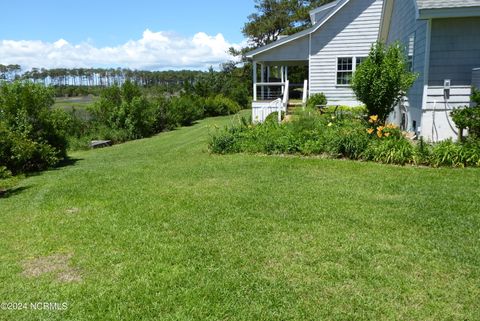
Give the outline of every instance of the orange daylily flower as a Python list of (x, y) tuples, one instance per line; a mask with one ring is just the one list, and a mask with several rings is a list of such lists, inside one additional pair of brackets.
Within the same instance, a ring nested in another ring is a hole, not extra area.
[(377, 122), (379, 117), (377, 116), (379, 115), (372, 115), (371, 117), (370, 115), (369, 122), (372, 123)]
[(390, 136), (390, 132), (389, 134), (388, 132), (384, 134), (386, 136), (384, 137), (389, 137)]
[(380, 126), (376, 128), (378, 129), (377, 130), (380, 132), (384, 130), (386, 128), (384, 126)]
[(370, 128), (368, 129), (367, 130), (368, 134), (372, 134), (374, 131), (374, 129)]

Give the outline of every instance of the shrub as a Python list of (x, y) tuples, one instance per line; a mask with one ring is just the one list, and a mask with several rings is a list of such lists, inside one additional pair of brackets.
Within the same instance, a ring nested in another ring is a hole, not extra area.
[(11, 131), (0, 123), (0, 165), (4, 166), (15, 174), (18, 173), (42, 170), (55, 165), (60, 161), (57, 150), (50, 145), (44, 142), (37, 142), (32, 140), (24, 135)]
[(0, 115), (1, 119), (0, 128), (0, 164), (6, 167), (14, 173), (26, 171), (32, 171), (44, 169), (57, 164), (62, 158), (66, 157), (67, 144), (67, 133), (71, 124), (69, 115), (65, 111), (52, 109), (53, 101), (53, 91), (39, 84), (23, 83), (16, 82), (9, 84), (3, 84), (0, 88)]
[(358, 66), (352, 80), (352, 88), (358, 99), (364, 103), (370, 115), (378, 115), (381, 122), (385, 122), (388, 116), (393, 110), (395, 104), (408, 90), (413, 84), (417, 76), (407, 70), (407, 61), (404, 52), (400, 43), (395, 43), (388, 47), (382, 43), (378, 42), (372, 46), (368, 58)]
[(463, 130), (468, 129), (469, 131), (469, 135), (480, 138), (480, 91), (474, 89), (472, 95), (471, 100), (477, 105), (474, 107), (466, 107), (452, 111), (451, 114), (452, 118), (456, 125), (460, 129), (459, 136), (459, 140), (463, 140)]
[(315, 107), (320, 105), (325, 106), (327, 105), (327, 101), (326, 97), (324, 93), (318, 93), (309, 97), (308, 101), (307, 102), (307, 107), (311, 108), (315, 108)]
[(438, 143), (433, 146), (431, 158), (431, 164), (436, 167), (441, 166), (461, 167), (470, 166), (480, 166), (480, 147), (479, 143), (474, 142), (470, 141), (464, 144), (455, 143), (451, 140), (447, 140), (442, 142)]
[(183, 95), (185, 96), (176, 97), (172, 98), (171, 102), (166, 114), (167, 124), (172, 128), (180, 126), (189, 126), (199, 119), (203, 118), (203, 111), (201, 98), (196, 97), (192, 95)]
[(415, 152), (414, 147), (407, 139), (403, 138), (396, 138), (392, 138), (372, 140), (370, 144), (366, 150), (364, 154), (365, 159), (387, 164), (393, 164), (404, 165), (413, 162)]
[(209, 148), (212, 153), (220, 154), (224, 154), (235, 153), (242, 151), (241, 150), (238, 144), (239, 142), (240, 134), (242, 130), (242, 126), (233, 126), (231, 127), (227, 127), (220, 131), (212, 135), (209, 144)]
[(480, 90), (473, 88), (472, 93), (471, 99), (474, 104), (479, 107), (480, 107)]
[(240, 105), (236, 102), (220, 94), (214, 97), (210, 97), (205, 100), (205, 107), (204, 105), (205, 112), (205, 116), (215, 116), (235, 114), (239, 112), (241, 109)]
[(6, 166), (0, 166), (0, 179), (6, 179), (11, 177), (12, 175), (11, 171), (8, 170)]
[[(127, 140), (147, 137), (151, 135), (155, 132), (157, 117), (155, 110), (155, 105), (150, 103), (142, 93), (140, 89), (137, 85), (127, 81), (121, 87), (113, 86), (105, 89), (102, 93), (100, 100), (95, 103), (90, 109), (94, 119), (96, 129), (93, 133), (98, 134), (105, 133), (105, 128), (110, 128), (116, 139)], [(111, 139), (107, 136), (99, 136), (96, 138)]]

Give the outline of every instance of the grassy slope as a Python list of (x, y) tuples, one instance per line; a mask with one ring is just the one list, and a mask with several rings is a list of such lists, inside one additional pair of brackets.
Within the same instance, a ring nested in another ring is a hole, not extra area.
[[(208, 119), (195, 126), (107, 149), (73, 154), (79, 160), (76, 165), (30, 177), (21, 183), (26, 189), (0, 202), (0, 302), (68, 302), (70, 308), (66, 312), (0, 311), (0, 320), (287, 320), (323, 319), (342, 320), (479, 320), (480, 285), (480, 171), (399, 167), (345, 161), (241, 155), (221, 156), (210, 155), (206, 150), (207, 133), (213, 124), (226, 124), (230, 118)], [(73, 255), (71, 264), (82, 273), (83, 281), (79, 283), (60, 283), (51, 273), (34, 279), (22, 276), (22, 266), (28, 259), (67, 252)], [(78, 213), (67, 213), (77, 207)]]

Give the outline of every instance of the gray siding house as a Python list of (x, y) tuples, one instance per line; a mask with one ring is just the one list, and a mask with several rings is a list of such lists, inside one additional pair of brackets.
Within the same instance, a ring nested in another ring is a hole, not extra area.
[(472, 85), (480, 88), (478, 67), (480, 67), (480, 0), (385, 0), (383, 16), (380, 34), (380, 40), (388, 43), (395, 41), (400, 41), (407, 45), (413, 71), (418, 73), (419, 77), (403, 102), (396, 109), (392, 118), (396, 123), (403, 123), (406, 129), (416, 132), (421, 136), (432, 141), (436, 141), (457, 137), (457, 130), (449, 114), (453, 109), (469, 105)]
[(338, 0), (321, 7), (311, 12), (312, 27), (297, 34), (282, 38), (275, 42), (248, 53), (247, 57), (253, 61), (254, 69), (254, 88), (253, 119), (261, 122), (270, 113), (276, 111), (279, 107), (285, 109), (287, 101), (283, 100), (283, 107), (275, 105), (275, 97), (284, 93), (288, 82), (288, 66), (308, 66), (308, 78), (304, 81), (305, 93), (308, 88), (309, 95), (324, 92), (330, 104), (356, 106), (360, 105), (349, 85), (351, 77), (357, 66), (368, 54), (372, 45), (378, 38), (383, 6), (383, 0)]
[[(310, 95), (324, 91), (331, 105), (360, 105), (349, 86), (351, 76), (362, 59), (366, 57), (373, 42), (379, 40), (388, 43), (399, 41), (405, 45), (411, 70), (419, 74), (418, 79), (391, 115), (391, 121), (430, 140), (435, 141), (456, 137), (457, 131), (449, 115), (451, 110), (470, 104), (471, 86), (480, 87), (480, 0), (338, 0), (311, 12), (313, 27), (300, 33), (279, 40), (269, 45), (246, 54), (253, 61), (255, 68), (259, 63), (261, 81), (257, 82), (257, 71), (254, 72), (255, 94), (260, 87), (260, 97), (254, 97), (253, 113), (257, 120), (261, 121), (264, 114), (257, 113), (266, 106), (271, 106), (269, 81), (270, 69), (274, 66), (281, 66), (281, 80), (275, 84), (284, 88), (288, 83), (288, 65), (308, 64), (309, 74), (304, 90)], [(276, 107), (267, 112), (275, 111)]]

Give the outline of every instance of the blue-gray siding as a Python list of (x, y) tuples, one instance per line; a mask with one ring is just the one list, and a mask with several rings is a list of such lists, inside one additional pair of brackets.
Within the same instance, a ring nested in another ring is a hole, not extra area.
[[(480, 67), (473, 70), (472, 77), (472, 86), (474, 86), (476, 88), (480, 89)], [(479, 64), (480, 66), (480, 63)]]
[(430, 57), (430, 65), (429, 86), (443, 86), (445, 79), (450, 79), (453, 86), (470, 86), (472, 79), (472, 69), (480, 66), (480, 16), (475, 18), (433, 19), (432, 24), (431, 50)]
[(277, 65), (282, 64), (287, 64), (288, 61), (308, 61), (309, 57), (309, 36), (308, 35), (284, 44), (259, 54), (255, 56), (255, 60), (261, 62), (269, 62), (274, 63)]
[(410, 108), (410, 127), (414, 120), (419, 127), (421, 125), (424, 82), (424, 75), (426, 40), (427, 23), (416, 19), (416, 9), (413, 0), (395, 0), (394, 4), (387, 43), (391, 43), (399, 41), (407, 46), (412, 35), (415, 37), (413, 65), (413, 69), (419, 76), (407, 95), (408, 101)]
[(311, 35), (310, 80), (310, 94), (324, 92), (331, 104), (339, 103), (343, 104), (356, 105), (360, 104), (356, 99), (352, 90), (348, 87), (336, 86), (337, 57), (363, 57), (367, 56), (373, 43), (377, 41), (382, 10), (383, 0), (356, 0), (349, 2), (328, 21), (324, 25)]

